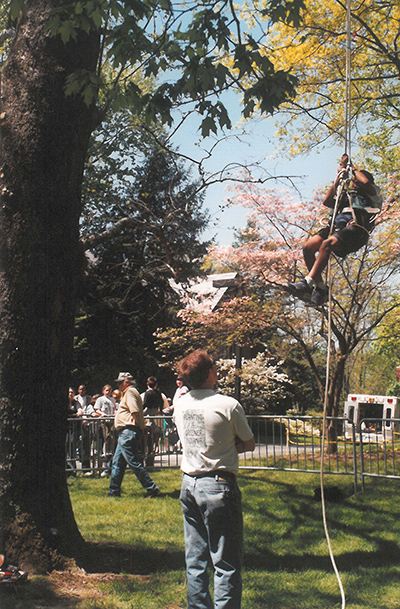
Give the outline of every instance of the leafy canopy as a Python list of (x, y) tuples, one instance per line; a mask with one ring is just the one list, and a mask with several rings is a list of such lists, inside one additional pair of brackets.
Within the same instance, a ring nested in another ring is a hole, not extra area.
[[(82, 33), (99, 36), (101, 52), (96, 73), (81, 71), (69, 75), (66, 88), (68, 95), (81, 94), (88, 105), (97, 102), (100, 89), (107, 89), (105, 105), (125, 103), (148, 120), (158, 119), (171, 126), (175, 109), (183, 105), (189, 111), (196, 111), (202, 116), (201, 129), (203, 135), (231, 125), (227, 110), (220, 96), (228, 87), (243, 93), (243, 114), (248, 117), (257, 105), (262, 112), (271, 113), (282, 103), (294, 95), (297, 79), (286, 70), (276, 70), (265, 52), (265, 35), (255, 38), (252, 31), (246, 32), (234, 5), (229, 1), (196, 0), (179, 4), (164, 0), (97, 0), (64, 2), (55, 3), (47, 26), (53, 36), (60, 36), (65, 44), (72, 40), (78, 40)], [(271, 0), (263, 9), (263, 16), (271, 22), (283, 19), (286, 23), (298, 24), (303, 0)], [(146, 77), (157, 78), (157, 85), (153, 91), (148, 91), (131, 77), (139, 71)], [(14, 17), (26, 9), (21, 0), (11, 0), (11, 10)], [(118, 75), (111, 84), (103, 78), (103, 66), (108, 66)]]
[[(346, 90), (345, 86), (346, 68), (346, 2), (342, 0), (306, 0), (299, 27), (280, 19), (273, 25), (268, 19), (264, 26), (269, 29), (268, 56), (277, 68), (290, 72), (299, 79), (295, 98), (284, 105), (278, 133), (285, 144), (289, 144), (291, 154), (304, 153), (328, 140), (344, 144), (345, 110)], [(398, 50), (398, 36), (400, 25), (400, 4), (393, 1), (351, 0), (351, 96), (352, 134), (354, 141), (368, 149), (384, 130), (387, 140), (385, 149), (397, 148), (400, 111), (398, 92), (400, 65)], [(260, 19), (263, 20), (263, 8), (269, 4), (262, 0), (258, 3)], [(251, 6), (247, 12), (249, 23), (254, 19), (254, 11)], [(380, 145), (375, 148), (379, 155)]]

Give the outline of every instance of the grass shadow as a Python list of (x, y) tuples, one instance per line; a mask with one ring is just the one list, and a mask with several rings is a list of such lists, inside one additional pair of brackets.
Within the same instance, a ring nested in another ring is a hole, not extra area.
[(75, 609), (80, 604), (80, 599), (69, 596), (67, 599), (65, 595), (60, 595), (52, 581), (48, 578), (44, 576), (35, 576), (34, 580), (29, 579), (25, 582), (13, 585), (0, 585), (0, 605), (1, 609), (42, 609), (45, 607), (50, 608)]
[[(320, 546), (325, 543), (322, 519), (321, 502), (317, 485), (302, 482), (301, 477), (293, 478), (287, 482), (272, 475), (263, 479), (258, 473), (254, 473), (243, 480), (242, 486), (247, 490), (244, 511), (252, 525), (249, 538), (245, 544), (245, 552), (244, 563), (247, 569), (275, 573), (279, 571), (297, 572), (316, 571), (330, 571), (332, 567), (327, 548), (326, 555), (321, 555)], [(369, 545), (368, 549), (348, 549), (341, 540), (337, 546), (335, 558), (340, 570), (351, 574), (357, 568), (371, 569), (377, 566), (389, 568), (394, 565), (400, 565), (400, 547), (397, 540), (387, 538), (381, 510), (383, 505), (372, 506), (371, 497), (355, 497), (352, 486), (340, 482), (340, 487), (325, 485), (328, 529), (332, 534), (333, 540), (346, 538), (359, 540), (358, 545)], [(391, 504), (390, 510), (385, 513), (387, 524), (397, 521), (398, 511), (397, 504)], [(312, 553), (311, 547), (319, 548), (316, 554)], [(330, 489), (336, 489), (330, 496)], [(277, 547), (281, 548), (280, 552), (275, 551)]]
[(184, 551), (177, 551), (159, 550), (153, 547), (146, 548), (134, 547), (112, 542), (86, 542), (85, 552), (78, 560), (79, 566), (89, 573), (113, 573), (117, 574), (122, 573), (136, 575), (148, 575), (157, 572), (183, 570), (185, 566)]

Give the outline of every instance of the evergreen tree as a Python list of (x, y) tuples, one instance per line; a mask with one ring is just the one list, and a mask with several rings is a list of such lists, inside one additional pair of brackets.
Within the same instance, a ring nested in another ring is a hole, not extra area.
[(198, 184), (191, 179), (189, 171), (168, 152), (155, 150), (143, 163), (129, 170), (134, 183), (125, 192), (108, 190), (107, 205), (99, 206), (91, 222), (91, 230), (126, 219), (133, 223), (114, 236), (104, 240), (91, 252), (82, 285), (80, 313), (77, 326), (74, 381), (98, 388), (119, 370), (132, 370), (140, 384), (145, 384), (146, 377), (156, 372), (158, 364), (155, 356), (153, 332), (171, 321), (171, 308), (177, 298), (169, 283), (171, 276), (181, 281), (199, 273), (200, 264), (209, 244), (201, 241), (201, 234), (207, 225), (208, 215), (202, 208), (204, 192), (198, 192)]

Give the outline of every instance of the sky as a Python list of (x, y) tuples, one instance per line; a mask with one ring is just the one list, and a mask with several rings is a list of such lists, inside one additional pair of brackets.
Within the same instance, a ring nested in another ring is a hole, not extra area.
[[(226, 134), (226, 138), (215, 146), (212, 156), (203, 163), (207, 172), (212, 173), (221, 171), (228, 164), (249, 165), (255, 163), (263, 165), (264, 172), (258, 169), (259, 175), (290, 176), (295, 188), (285, 179), (267, 181), (266, 187), (289, 191), (292, 196), (301, 199), (312, 199), (315, 191), (331, 183), (336, 175), (338, 160), (343, 153), (343, 148), (336, 145), (314, 150), (307, 156), (289, 159), (277, 153), (278, 145), (274, 135), (276, 129), (274, 116), (247, 122), (245, 127), (247, 134), (241, 135), (243, 126), (239, 126)], [(243, 228), (246, 224), (246, 210), (238, 206), (221, 209), (230, 195), (228, 182), (210, 185), (206, 193), (204, 208), (208, 209), (211, 217), (210, 225), (203, 236), (206, 240), (214, 238), (218, 245), (229, 245), (234, 241), (234, 228)], [(198, 129), (199, 118), (187, 122), (172, 140), (181, 153), (198, 160), (205, 156), (205, 151), (211, 149), (216, 143), (217, 137), (201, 139)], [(240, 110), (238, 101), (232, 100), (229, 108), (233, 120), (240, 120)]]

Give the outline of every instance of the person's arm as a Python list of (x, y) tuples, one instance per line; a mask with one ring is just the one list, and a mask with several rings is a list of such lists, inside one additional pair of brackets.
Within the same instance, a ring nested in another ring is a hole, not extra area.
[(141, 413), (133, 412), (132, 413), (132, 417), (134, 420), (136, 425), (144, 432), (146, 428), (145, 423), (144, 425), (143, 417), (139, 414)]
[(243, 453), (249, 451), (254, 451), (255, 447), (255, 440), (253, 436), (251, 439), (245, 441), (239, 440), (236, 444), (236, 449), (238, 453)]
[(98, 397), (94, 405), (94, 412), (92, 416), (95, 417), (99, 417), (104, 416), (104, 413), (102, 412), (103, 402), (101, 398), (102, 397)]
[(235, 445), (238, 453), (242, 453), (248, 451), (253, 451), (255, 448), (255, 443), (254, 436), (245, 415), (244, 410), (240, 403), (237, 402), (236, 406), (232, 412), (231, 421), (233, 425), (235, 437)]
[(353, 169), (354, 175), (359, 185), (360, 190), (367, 195), (374, 196), (376, 193), (374, 185), (368, 178), (365, 174), (358, 170), (354, 168)]
[(327, 207), (333, 209), (335, 205), (335, 197), (337, 188), (340, 179), (344, 174), (347, 178), (348, 172), (349, 159), (347, 154), (344, 154), (341, 159), (336, 178), (333, 185), (329, 189), (322, 200), (322, 204)]
[(127, 405), (131, 414), (132, 418), (134, 419), (135, 423), (142, 431), (145, 431), (145, 423), (143, 413), (142, 404), (142, 400), (140, 394), (133, 388), (129, 388), (126, 397), (127, 401)]
[(336, 186), (334, 183), (329, 189), (325, 195), (322, 201), (322, 204), (327, 207), (331, 209), (335, 208), (334, 207), (335, 201)]

